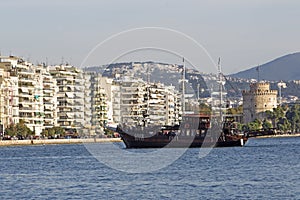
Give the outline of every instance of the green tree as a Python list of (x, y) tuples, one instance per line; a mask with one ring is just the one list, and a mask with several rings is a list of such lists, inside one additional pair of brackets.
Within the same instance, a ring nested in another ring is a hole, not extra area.
[(43, 129), (41, 134), (45, 137), (48, 137), (49, 136), (49, 132), (48, 129)]
[(279, 130), (285, 133), (290, 130), (291, 130), (291, 125), (289, 121), (288, 122), (287, 118), (283, 117), (285, 118), (280, 118), (277, 124), (278, 130)]
[(286, 113), (286, 117), (290, 123), (291, 125), (291, 130), (294, 134), (294, 132), (299, 132), (300, 130), (300, 105), (298, 104), (297, 104), (290, 106), (290, 107)]
[(265, 110), (265, 115), (267, 119), (271, 120), (272, 124), (273, 127), (276, 128), (276, 124), (277, 118), (274, 112), (269, 110), (267, 110), (266, 112)]
[(273, 112), (277, 120), (278, 119), (285, 117), (285, 113), (286, 111), (285, 107), (278, 106), (277, 108), (273, 108)]
[(244, 131), (257, 131), (261, 129), (262, 123), (260, 120), (256, 119), (255, 120), (244, 125), (243, 128)]
[(21, 136), (27, 138), (34, 135), (34, 132), (29, 129), (24, 122), (25, 121), (20, 120), (20, 122), (16, 124), (11, 124), (6, 130), (6, 134), (10, 136)]
[(11, 136), (11, 137), (16, 136), (17, 130), (16, 131), (16, 126), (13, 124), (10, 125), (10, 126), (5, 129), (5, 131), (6, 135)]
[(227, 110), (227, 114), (242, 114), (243, 112), (243, 107), (241, 106), (237, 106), (239, 107), (232, 108), (228, 108)]
[(237, 128), (239, 131), (243, 131), (244, 129), (244, 124), (240, 123), (237, 123)]
[(272, 128), (272, 123), (271, 123), (266, 119), (264, 119), (262, 123), (262, 127), (264, 130), (268, 130)]
[(59, 136), (62, 137), (64, 137), (66, 134), (65, 130), (61, 127), (53, 127), (54, 133)]
[(46, 137), (50, 137), (54, 138), (55, 136), (60, 137), (64, 137), (65, 135), (65, 130), (63, 128), (59, 127), (51, 127), (53, 128), (48, 128), (43, 130), (42, 132), (42, 136), (43, 135)]
[(265, 110), (265, 115), (267, 119), (271, 120), (272, 124), (272, 125), (274, 128), (278, 128), (277, 126), (280, 119), (285, 118), (285, 115), (288, 109), (286, 106), (278, 106), (277, 108), (273, 108), (273, 110), (271, 111), (267, 110), (266, 112)]

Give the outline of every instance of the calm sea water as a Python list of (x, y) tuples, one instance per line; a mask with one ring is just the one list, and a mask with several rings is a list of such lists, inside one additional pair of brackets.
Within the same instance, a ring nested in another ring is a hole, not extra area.
[[(300, 199), (300, 138), (292, 138), (250, 139), (245, 147), (225, 148), (215, 148), (206, 157), (198, 159), (199, 149), (189, 149), (183, 156), (167, 167), (151, 173), (129, 173), (117, 171), (102, 164), (87, 151), (84, 145), (59, 145), (0, 147), (0, 199)], [(101, 144), (103, 148), (107, 148), (109, 144)], [(134, 150), (136, 151), (150, 151), (152, 150)]]

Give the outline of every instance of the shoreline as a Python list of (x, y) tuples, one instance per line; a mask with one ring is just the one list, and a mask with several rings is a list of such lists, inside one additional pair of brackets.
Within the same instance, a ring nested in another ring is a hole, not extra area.
[(48, 139), (28, 140), (4, 140), (0, 141), (0, 147), (9, 146), (18, 146), (37, 145), (45, 145), (64, 144), (72, 144), (91, 143), (99, 143), (118, 142), (122, 142), (121, 138), (89, 138), (83, 139), (77, 138), (79, 139), (70, 138), (72, 139)]
[(295, 133), (297, 134), (283, 134), (273, 135), (269, 135), (257, 136), (253, 138), (259, 138), (257, 139), (262, 138), (277, 138), (292, 137), (300, 137), (300, 133)]
[[(73, 138), (69, 139), (47, 139), (27, 140), (1, 140), (0, 143), (0, 147), (11, 146), (15, 146), (44, 145), (50, 145), (69, 144), (73, 144), (92, 143), (99, 143), (118, 142), (122, 142), (121, 138), (87, 138), (83, 139), (79, 138)], [(272, 135), (258, 136), (252, 138), (262, 139), (265, 138), (275, 138), (294, 137), (300, 137), (300, 133), (296, 133), (298, 134), (292, 134)]]

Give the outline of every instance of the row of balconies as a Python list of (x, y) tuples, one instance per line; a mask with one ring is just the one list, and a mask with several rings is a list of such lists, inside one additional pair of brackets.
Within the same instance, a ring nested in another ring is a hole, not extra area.
[(68, 81), (72, 81), (74, 80), (73, 76), (69, 75), (71, 76), (66, 76), (65, 74), (63, 75), (64, 74), (55, 73), (51, 73), (54, 78), (57, 82), (57, 83), (61, 83), (57, 85), (59, 85), (62, 84), (63, 86), (62, 82), (60, 81), (66, 81), (64, 80)]
[(54, 119), (54, 112), (52, 111), (44, 111), (44, 116), (45, 114), (44, 118), (50, 118)]
[(108, 100), (105, 98), (93, 98), (93, 101), (96, 102), (106, 102)]
[(73, 128), (72, 124), (73, 125), (72, 121), (73, 122), (72, 120), (66, 121), (68, 120), (58, 120), (59, 125), (65, 128)]
[(56, 98), (55, 98), (52, 96), (43, 96), (43, 100), (44, 104), (47, 103), (45, 104), (50, 104), (51, 103), (52, 104), (57, 103)]
[(61, 86), (62, 85), (74, 85), (75, 81), (74, 83), (73, 79), (70, 80), (70, 79), (65, 80), (61, 79), (57, 79), (57, 85)]
[[(71, 77), (72, 79), (76, 77), (78, 73), (75, 72), (70, 70), (64, 70), (61, 68), (59, 69), (58, 69), (54, 72), (56, 72), (56, 75), (60, 75), (62, 77)], [(52, 70), (50, 73), (53, 72)]]
[(60, 113), (63, 112), (72, 112), (73, 109), (72, 108), (60, 107), (62, 108), (58, 108), (58, 109)]
[(52, 113), (58, 109), (53, 108), (51, 109), (46, 109), (45, 107), (44, 112), (51, 113)]
[[(27, 123), (26, 124), (28, 125), (33, 123), (31, 122), (32, 123), (28, 122), (28, 121), (41, 122), (42, 123), (45, 121), (41, 118), (27, 117), (20, 117), (20, 119), (24, 120), (26, 123), (27, 120)], [(39, 124), (41, 123), (37, 123)]]
[(84, 119), (83, 116), (84, 115), (59, 115), (59, 120), (68, 120), (73, 119), (71, 120), (80, 119)]
[(46, 95), (52, 95), (52, 97), (55, 93), (55, 90), (53, 89), (46, 89), (42, 91), (44, 92), (43, 93)]
[[(38, 109), (34, 108), (33, 107), (28, 105), (29, 106), (23, 107), (19, 107), (19, 110), (22, 111), (26, 112), (30, 112), (38, 110), (39, 111)], [(41, 108), (40, 110), (42, 110)]]
[(82, 104), (81, 106), (77, 104), (73, 103), (59, 103), (57, 107), (60, 108), (69, 108), (80, 109), (77, 107), (82, 107), (82, 110), (84, 106)]

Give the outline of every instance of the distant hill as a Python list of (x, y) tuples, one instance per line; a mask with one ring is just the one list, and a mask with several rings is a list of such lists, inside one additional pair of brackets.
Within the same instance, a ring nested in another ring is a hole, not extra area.
[[(282, 81), (296, 80), (300, 80), (300, 52), (297, 53), (289, 54), (278, 58), (267, 63), (259, 66), (259, 79), (261, 80), (276, 81), (284, 80)], [(228, 75), (231, 77), (247, 79), (258, 79), (258, 75), (257, 66), (254, 67), (234, 74)]]
[[(166, 85), (172, 85), (179, 89), (179, 85), (181, 85), (178, 81), (181, 77), (181, 72), (182, 66), (178, 65), (153, 62), (129, 62), (127, 63), (116, 63), (108, 65), (87, 67), (83, 70), (87, 71), (91, 71), (99, 73), (107, 77), (113, 77), (115, 73), (141, 78), (146, 81), (147, 81), (149, 77), (151, 82), (158, 82), (163, 83)], [(300, 53), (284, 56), (268, 63), (260, 67), (261, 80), (269, 80), (271, 84), (271, 89), (278, 90), (277, 84), (281, 80), (286, 81), (287, 87), (282, 89), (282, 97), (293, 96), (297, 96), (300, 100), (300, 86), (299, 82), (291, 80), (300, 80)], [(198, 71), (197, 70), (187, 69), (186, 74), (186, 78), (189, 82), (187, 92), (193, 93), (193, 92), (201, 98), (210, 97), (210, 90), (218, 91), (217, 82), (218, 76), (215, 74), (205, 74)], [(225, 89), (229, 98), (235, 97), (240, 98), (243, 90), (249, 90), (249, 86), (251, 82), (251, 78), (257, 79), (257, 71), (255, 66), (254, 68), (232, 75), (226, 76)], [(287, 65), (288, 61), (294, 65), (290, 64), (289, 67), (277, 68), (276, 67), (278, 63), (282, 63), (283, 66)], [(262, 76), (265, 69), (270, 69), (267, 76)], [(253, 73), (253, 76), (241, 76), (248, 73)], [(274, 77), (278, 75), (282, 75), (277, 81)], [(288, 77), (285, 73), (291, 77), (287, 78), (283, 78), (283, 76)], [(150, 76), (147, 76), (148, 72), (150, 72)], [(294, 64), (298, 62), (298, 65)]]
[[(182, 65), (162, 63), (158, 62), (146, 61), (148, 62), (135, 62), (115, 63), (107, 65), (102, 66), (98, 66), (86, 67), (85, 71), (97, 72), (102, 74), (102, 76), (113, 78), (116, 73), (123, 76), (129, 76), (143, 79), (144, 81), (148, 81), (148, 78), (152, 82), (161, 83), (174, 86), (178, 91), (182, 83), (178, 82), (181, 78)], [(197, 70), (191, 69), (187, 69), (185, 78), (187, 79), (189, 83), (186, 87), (186, 93), (189, 94), (200, 95), (198, 96), (202, 98), (210, 96), (207, 85), (201, 74)]]

